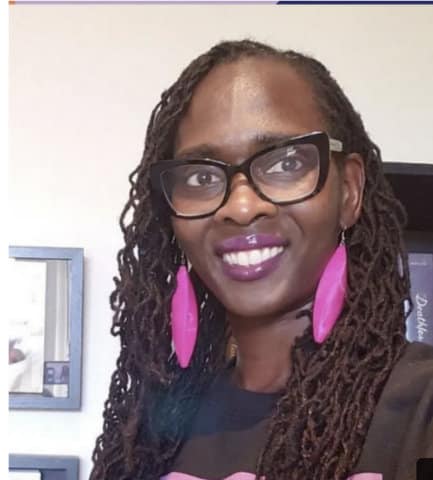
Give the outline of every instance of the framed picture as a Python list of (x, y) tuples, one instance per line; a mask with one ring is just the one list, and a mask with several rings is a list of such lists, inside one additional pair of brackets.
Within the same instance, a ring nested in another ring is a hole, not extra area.
[(427, 232), (407, 232), (406, 239), (409, 255), (409, 264), (411, 284), (411, 297), (413, 304), (413, 308), (407, 320), (407, 325), (406, 336), (409, 341), (418, 341), (428, 343), (433, 345), (433, 233)]
[(83, 248), (30, 247), (10, 246), (9, 251), (9, 290), (8, 294), (9, 310), (9, 408), (14, 409), (79, 409), (81, 404), (82, 311), (83, 299)]
[(66, 456), (25, 455), (18, 454), (9, 454), (9, 473), (8, 480), (78, 480), (79, 476), (79, 461), (78, 457)]

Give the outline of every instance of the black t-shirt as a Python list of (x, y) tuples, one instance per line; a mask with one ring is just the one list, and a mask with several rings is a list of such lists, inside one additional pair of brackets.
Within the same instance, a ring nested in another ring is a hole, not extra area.
[[(225, 370), (216, 380), (205, 394), (188, 436), (168, 475), (161, 480), (253, 480), (258, 455), (264, 444), (269, 419), (279, 395), (247, 391), (234, 386), (229, 380), (229, 370)], [(352, 473), (354, 480), (415, 480), (416, 460), (421, 457), (433, 457), (433, 347), (415, 342), (408, 345), (403, 355), (394, 368), (386, 384), (376, 408), (358, 464)]]

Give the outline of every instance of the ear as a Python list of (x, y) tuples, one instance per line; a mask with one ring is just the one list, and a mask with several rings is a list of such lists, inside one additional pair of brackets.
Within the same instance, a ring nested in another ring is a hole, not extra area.
[(363, 198), (363, 194), (365, 182), (365, 175), (364, 162), (362, 156), (357, 153), (351, 153), (345, 157), (341, 171), (343, 184), (342, 189), (342, 198), (340, 218), (340, 223), (342, 227), (349, 228), (355, 224), (359, 218), (361, 211)]

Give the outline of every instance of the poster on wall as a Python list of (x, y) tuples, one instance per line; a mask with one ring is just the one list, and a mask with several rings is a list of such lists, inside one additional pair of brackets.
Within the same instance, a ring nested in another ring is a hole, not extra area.
[(409, 341), (416, 341), (428, 343), (433, 345), (433, 254), (429, 253), (409, 253), (409, 264), (411, 283), (411, 296), (413, 304), (412, 311), (407, 319), (406, 330), (406, 336)]
[(9, 304), (9, 371), (9, 392), (18, 393), (39, 393), (43, 392), (46, 299), (46, 288), (47, 266), (45, 261), (38, 261), (9, 259), (9, 294), (8, 298)]

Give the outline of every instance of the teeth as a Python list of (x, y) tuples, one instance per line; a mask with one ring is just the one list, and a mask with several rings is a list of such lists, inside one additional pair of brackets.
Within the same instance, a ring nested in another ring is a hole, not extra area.
[(260, 263), (262, 258), (259, 250), (252, 250), (248, 252), (248, 261), (250, 265), (252, 265)]
[[(248, 252), (240, 252), (238, 253), (237, 254), (237, 263), (243, 266), (248, 266), (249, 264)], [(236, 264), (236, 261), (235, 262)]]
[(247, 266), (256, 265), (262, 263), (267, 260), (276, 256), (281, 253), (285, 248), (281, 246), (279, 247), (273, 247), (269, 248), (257, 249), (245, 251), (233, 252), (223, 254), (223, 261), (231, 265), (236, 265)]

